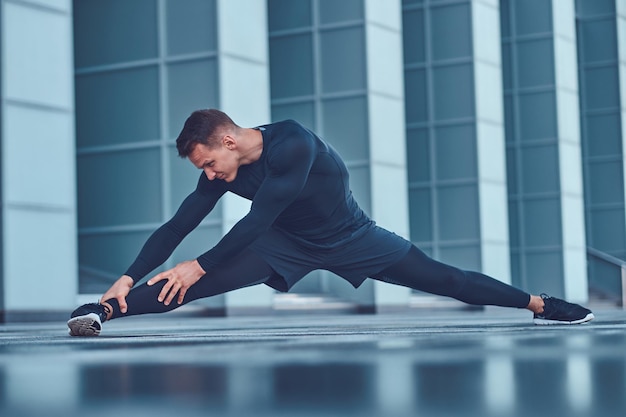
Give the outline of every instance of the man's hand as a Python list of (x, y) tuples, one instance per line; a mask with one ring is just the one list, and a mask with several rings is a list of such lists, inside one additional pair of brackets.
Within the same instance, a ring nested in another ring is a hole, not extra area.
[(133, 279), (127, 275), (123, 275), (110, 287), (100, 299), (100, 304), (110, 299), (116, 299), (119, 305), (121, 313), (127, 313), (127, 304), (125, 298), (129, 293), (134, 284)]
[(173, 268), (158, 274), (148, 281), (147, 285), (151, 286), (160, 281), (165, 279), (168, 281), (162, 289), (158, 297), (158, 302), (164, 302), (165, 305), (169, 305), (178, 293), (177, 303), (182, 305), (186, 291), (203, 276), (205, 275), (205, 272), (196, 260), (181, 262)]

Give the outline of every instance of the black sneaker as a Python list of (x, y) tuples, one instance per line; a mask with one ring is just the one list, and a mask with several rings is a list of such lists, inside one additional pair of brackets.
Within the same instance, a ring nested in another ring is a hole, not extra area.
[(563, 300), (543, 294), (540, 294), (545, 304), (543, 313), (534, 314), (534, 324), (539, 325), (566, 324), (578, 324), (587, 322), (592, 320), (594, 317), (593, 313), (588, 309), (576, 304), (567, 302)]
[(102, 323), (107, 320), (107, 315), (110, 311), (108, 307), (99, 303), (89, 303), (81, 306), (72, 312), (70, 320), (67, 323), (69, 330), (69, 334), (72, 336), (98, 336), (102, 328)]

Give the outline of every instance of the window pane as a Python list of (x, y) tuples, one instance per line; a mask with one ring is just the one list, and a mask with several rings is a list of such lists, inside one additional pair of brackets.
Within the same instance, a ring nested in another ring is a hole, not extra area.
[(363, 18), (363, 0), (343, 0), (339, 1), (335, 0), (318, 0), (319, 4), (320, 23), (324, 24), (361, 19)]
[(219, 241), (222, 236), (222, 228), (220, 224), (215, 226), (200, 226), (190, 233), (176, 249), (172, 256), (173, 263), (179, 263), (191, 259), (195, 259), (203, 253), (210, 249)]
[(479, 238), (478, 194), (477, 188), (473, 185), (467, 186), (452, 186), (440, 187), (438, 191), (438, 208), (439, 214), (438, 223), (441, 240), (475, 239)]
[(585, 95), (586, 107), (588, 110), (592, 109), (615, 108), (619, 107), (619, 86), (617, 68), (615, 65), (610, 67), (590, 68), (584, 70)]
[(272, 121), (280, 121), (288, 119), (292, 119), (296, 120), (305, 126), (315, 131), (315, 111), (313, 102), (307, 102), (303, 103), (297, 103), (281, 105), (272, 105)]
[(156, 0), (111, 0), (107, 1), (91, 0), (73, 1), (74, 13), (74, 34), (75, 64), (77, 68), (145, 59), (156, 58), (158, 54)]
[(441, 247), (439, 252), (441, 262), (443, 262), (465, 270), (478, 271), (481, 269), (481, 262), (480, 249), (477, 244), (472, 246), (460, 247)]
[(559, 192), (559, 162), (556, 143), (546, 146), (533, 146), (520, 149), (522, 162), (523, 192), (527, 194), (533, 193), (550, 192)]
[(431, 27), (433, 54), (433, 60), (438, 60), (458, 58), (471, 56), (472, 52), (471, 43), (472, 38), (471, 29), (471, 17), (470, 6), (466, 4), (451, 6), (431, 8)]
[(329, 141), (345, 160), (363, 160), (368, 159), (369, 155), (367, 120), (367, 109), (366, 100), (363, 96), (354, 98), (327, 100), (322, 103), (324, 124), (323, 133), (324, 138)]
[(405, 114), (407, 123), (413, 123), (428, 121), (428, 92), (426, 82), (426, 70), (411, 70), (405, 72)]
[(215, 51), (217, 42), (216, 37), (216, 19), (215, 0), (167, 0), (166, 5), (166, 19), (167, 49), (169, 55), (211, 51)]
[(268, 22), (269, 30), (273, 31), (297, 28), (307, 27), (311, 26), (311, 0), (268, 0)]
[(607, 20), (579, 21), (579, 31), (581, 38), (583, 50), (580, 57), (587, 63), (610, 60), (612, 61), (617, 60), (617, 39), (615, 18), (614, 17)]
[(308, 34), (274, 38), (270, 40), (270, 78), (271, 94), (274, 99), (278, 98), (295, 97), (314, 94), (313, 59), (312, 36)]
[(407, 131), (407, 162), (408, 178), (409, 182), (413, 182), (430, 181), (430, 151), (428, 130), (424, 129), (411, 129)]
[(586, 115), (586, 135), (585, 139), (589, 156), (603, 156), (618, 155), (622, 153), (621, 134), (621, 125), (620, 114), (601, 114), (597, 115)]
[(502, 66), (503, 88), (506, 90), (513, 88), (512, 76), (512, 72), (511, 53), (512, 46), (509, 42), (502, 44)]
[(126, 270), (135, 259), (143, 245), (153, 231), (140, 231), (142, 232), (113, 233), (79, 236), (79, 265), (87, 268), (80, 271), (79, 293), (84, 294), (104, 293)]
[(425, 58), (425, 46), (424, 23), (423, 11), (421, 10), (408, 11), (403, 13), (403, 40), (404, 60), (405, 64), (411, 64), (424, 62)]
[(511, 3), (515, 8), (514, 16), (517, 35), (524, 35), (536, 33), (552, 32), (552, 12), (551, 1), (541, 0), (524, 0), (522, 1), (512, 1)]
[(327, 31), (321, 33), (321, 61), (322, 91), (326, 93), (354, 90), (360, 90), (366, 88), (366, 83), (364, 38), (363, 29), (359, 27), (346, 29)]
[(464, 126), (438, 127), (435, 132), (435, 143), (437, 167), (437, 179), (441, 180), (456, 179), (477, 178), (477, 172), (476, 138), (475, 136), (474, 125), (466, 125)]
[(621, 161), (611, 162), (606, 162), (602, 161), (597, 163), (592, 162), (588, 164), (589, 194), (589, 204), (623, 204), (624, 189), (623, 172), (623, 166)]
[(519, 94), (520, 135), (522, 140), (528, 140), (554, 138), (556, 137), (556, 114), (554, 93)]
[(549, 252), (544, 251), (537, 253), (526, 253), (525, 263), (526, 269), (526, 273), (527, 291), (533, 293), (546, 292), (550, 294), (560, 294), (563, 292), (561, 279), (554, 279), (557, 277), (563, 277), (563, 261), (561, 252)]
[[(170, 170), (170, 204), (169, 209), (171, 214), (175, 213), (182, 202), (196, 187), (201, 173), (202, 172), (191, 164), (188, 159), (181, 159), (177, 154), (176, 148), (173, 146), (169, 148)], [(205, 220), (214, 220), (221, 221), (222, 217), (222, 208), (220, 201)]]
[(592, 210), (589, 216), (591, 222), (590, 245), (599, 250), (606, 252), (613, 252), (626, 249), (625, 233), (616, 233), (616, 231), (625, 231), (625, 222), (624, 209), (620, 208), (619, 209), (603, 210)]
[(511, 36), (510, 13), (510, 4), (511, 0), (500, 0), (500, 18), (501, 38), (507, 38)]
[(581, 17), (588, 17), (596, 15), (609, 14), (615, 14), (615, 0), (576, 0), (576, 10), (577, 14)]
[(474, 117), (474, 83), (471, 65), (456, 65), (436, 68), (433, 74), (434, 82), (435, 119), (441, 120), (457, 118)]
[(214, 108), (219, 106), (218, 98), (219, 94), (218, 88), (217, 65), (214, 59), (176, 63), (168, 65), (168, 97), (169, 137), (173, 138), (177, 137), (182, 128), (185, 121), (192, 111), (205, 108)]
[(409, 197), (410, 219), (411, 240), (417, 242), (432, 241), (432, 224), (433, 226), (432, 211), (431, 194), (429, 189), (413, 189), (409, 191)]
[(521, 88), (542, 86), (554, 84), (554, 71), (555, 73), (554, 62), (553, 39), (543, 39), (543, 40), (519, 42), (517, 45), (517, 53), (518, 86)]
[(508, 205), (509, 233), (509, 240), (511, 248), (518, 248), (521, 246), (520, 235), (520, 229), (518, 207), (518, 201), (509, 201)]
[(76, 115), (77, 137), (78, 147), (87, 146), (139, 142), (149, 140), (156, 140), (159, 136), (159, 95), (158, 72), (157, 67), (145, 67), (135, 69), (80, 76), (76, 76)]
[(525, 244), (529, 247), (561, 245), (561, 217), (559, 199), (555, 199), (533, 200), (527, 200), (523, 202), (524, 232)]
[(161, 221), (161, 186), (159, 180), (161, 173), (160, 153), (158, 149), (141, 150), (78, 156), (78, 185), (79, 227), (97, 227), (117, 225), (142, 224)]

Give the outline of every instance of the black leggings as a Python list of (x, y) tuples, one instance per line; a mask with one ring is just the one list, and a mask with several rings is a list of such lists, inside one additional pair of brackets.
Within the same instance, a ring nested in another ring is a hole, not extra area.
[[(434, 260), (413, 245), (406, 256), (399, 261), (372, 277), (374, 279), (431, 293), (451, 297), (469, 304), (480, 305), (494, 305), (506, 307), (526, 308), (530, 300), (530, 295), (518, 289), (480, 273), (462, 270)], [(260, 257), (250, 250), (245, 250), (238, 258), (219, 269), (206, 275), (190, 288), (186, 294), (183, 304), (199, 299), (225, 293), (233, 290), (266, 282), (273, 273), (271, 267)], [(168, 306), (156, 299), (167, 281), (163, 280), (152, 286), (143, 284), (131, 290), (126, 299), (128, 308), (127, 313), (121, 314), (116, 299), (106, 300), (113, 308), (112, 318), (151, 313), (159, 313), (172, 310), (180, 306), (175, 299)]]

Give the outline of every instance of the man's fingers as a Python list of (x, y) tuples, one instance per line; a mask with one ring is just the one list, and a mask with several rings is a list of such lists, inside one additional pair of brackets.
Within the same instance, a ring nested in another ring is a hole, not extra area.
[(183, 303), (185, 295), (187, 291), (187, 288), (182, 288), (179, 290), (178, 303), (179, 305)]
[(121, 313), (126, 313), (127, 311), (127, 304), (125, 298), (126, 297), (121, 296), (117, 298)]
[[(164, 279), (168, 279), (165, 273), (162, 273), (158, 274), (149, 280), (147, 281), (147, 285), (151, 286), (152, 285)], [(165, 271), (168, 272), (170, 271)]]
[(173, 285), (172, 286), (166, 299), (164, 303), (165, 305), (169, 305), (172, 301), (176, 295), (179, 291), (181, 287), (181, 285), (177, 283)]

